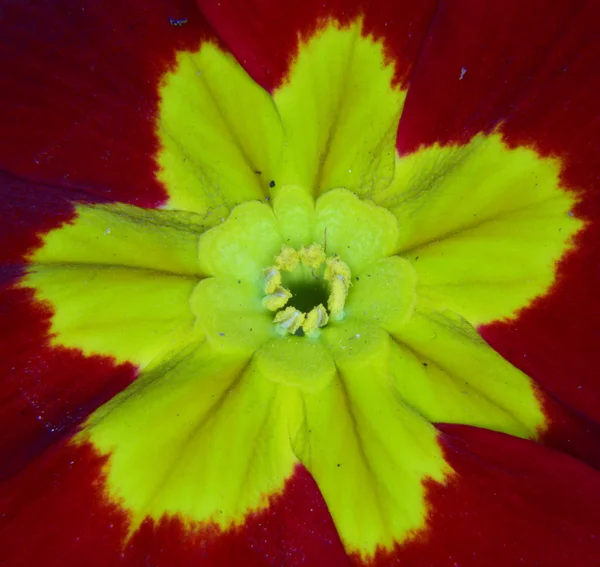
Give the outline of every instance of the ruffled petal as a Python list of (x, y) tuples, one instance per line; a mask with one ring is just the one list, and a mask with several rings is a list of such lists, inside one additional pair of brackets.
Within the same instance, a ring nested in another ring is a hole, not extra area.
[(404, 91), (393, 85), (394, 65), (385, 59), (383, 45), (364, 35), (361, 19), (346, 25), (332, 20), (299, 47), (299, 52), (284, 83), (272, 94), (284, 127), (284, 149), (282, 169), (276, 183), (304, 186), (311, 194), (317, 195), (331, 188), (342, 187), (359, 192), (369, 188), (388, 185), (393, 175), (395, 134), (405, 95)]
[(546, 293), (554, 282), (557, 262), (573, 247), (574, 237), (583, 224), (573, 216), (577, 197), (561, 188), (560, 161), (541, 157), (529, 149), (521, 148), (509, 149), (497, 134), (489, 136), (480, 135), (465, 145), (426, 148), (398, 159), (394, 181), (385, 191), (369, 194), (378, 204), (386, 206), (397, 216), (401, 232), (397, 247), (413, 264), (419, 279), (418, 293), (420, 298), (455, 311), (475, 325), (513, 317), (536, 298)]
[(160, 102), (157, 115), (157, 127), (160, 146), (157, 157), (160, 168), (158, 178), (166, 187), (170, 198), (165, 207), (196, 212), (204, 215), (206, 223), (215, 224), (236, 204), (249, 200), (263, 198), (269, 194), (270, 186), (277, 174), (282, 151), (282, 127), (280, 118), (271, 97), (252, 81), (231, 55), (225, 53), (212, 43), (204, 43), (199, 50), (178, 52), (174, 68), (162, 80), (160, 87)]
[(223, 529), (244, 523), (244, 516), (268, 506), (269, 498), (283, 488), (284, 480), (292, 474), (296, 461), (290, 449), (286, 424), (288, 397), (285, 391), (268, 381), (243, 358), (233, 355), (215, 354), (209, 343), (202, 344), (197, 342), (163, 363), (143, 372), (136, 382), (90, 416), (78, 438), (82, 442), (91, 442), (102, 455), (110, 455), (106, 470), (108, 494), (131, 514), (133, 531), (148, 517), (158, 521), (165, 515), (180, 515), (186, 522), (213, 523)]
[(396, 341), (393, 350), (391, 369), (396, 389), (408, 405), (432, 422), (446, 422), (468, 424), (504, 432), (521, 437), (537, 438), (546, 426), (545, 418), (533, 384), (529, 378), (500, 356), (482, 340), (474, 328), (463, 319), (450, 312), (422, 311), (418, 309), (411, 319), (393, 335)]
[(77, 210), (77, 218), (45, 236), (43, 246), (30, 255), (30, 264), (20, 286), (34, 290), (36, 300), (52, 310), (51, 345), (79, 349), (85, 354), (110, 356), (120, 363), (131, 362), (141, 367), (177, 352), (193, 340), (195, 316), (190, 309), (189, 299), (200, 278), (197, 262), (197, 242), (200, 225), (193, 215), (159, 213), (125, 205), (109, 206), (81, 206)]

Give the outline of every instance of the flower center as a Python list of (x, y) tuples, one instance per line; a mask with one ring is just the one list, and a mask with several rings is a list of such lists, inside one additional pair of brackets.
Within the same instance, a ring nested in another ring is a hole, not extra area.
[(275, 312), (273, 321), (285, 333), (304, 335), (314, 335), (320, 327), (326, 326), (330, 318), (341, 319), (351, 281), (351, 273), (348, 265), (336, 255), (327, 257), (323, 246), (314, 243), (309, 246), (304, 246), (299, 250), (283, 245), (280, 253), (275, 257), (273, 265), (265, 269), (264, 292), (263, 305), (269, 310)]

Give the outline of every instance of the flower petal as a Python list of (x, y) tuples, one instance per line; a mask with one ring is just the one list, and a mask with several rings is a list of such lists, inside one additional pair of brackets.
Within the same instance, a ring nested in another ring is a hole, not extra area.
[(78, 349), (88, 356), (96, 354), (111, 356), (119, 363), (131, 362), (142, 367), (180, 350), (184, 346), (189, 343), (194, 321), (188, 302), (197, 282), (195, 278), (187, 278), (119, 267), (93, 266), (39, 266), (31, 268), (22, 285), (35, 290), (36, 300), (43, 304), (49, 305), (53, 312), (51, 332), (53, 345)]
[(346, 303), (346, 311), (349, 318), (363, 322), (367, 325), (375, 323), (390, 332), (397, 331), (402, 328), (413, 313), (416, 300), (415, 288), (416, 284), (416, 275), (409, 262), (397, 256), (392, 256), (378, 261), (365, 267), (354, 278), (352, 290)]
[(484, 427), (522, 437), (536, 438), (545, 427), (545, 419), (533, 386), (529, 378), (502, 358), (482, 340), (475, 330), (463, 319), (450, 312), (421, 311), (417, 307), (417, 313), (394, 335), (398, 342), (394, 349), (392, 370), (397, 390), (406, 403), (432, 422), (453, 422)]
[[(402, 541), (415, 531), (425, 527), (427, 512), (423, 482), (430, 477), (442, 482), (448, 472), (436, 441), (436, 431), (429, 423), (402, 403), (384, 370), (389, 356), (385, 337), (362, 337), (346, 343), (341, 339), (355, 336), (354, 329), (345, 326), (328, 329), (328, 340), (336, 359), (340, 374), (326, 388), (316, 393), (302, 392), (304, 415), (302, 425), (293, 443), (295, 453), (315, 478), (327, 503), (346, 549), (366, 557), (372, 556), (379, 546), (392, 550), (395, 541)], [(359, 354), (346, 352), (350, 348), (359, 349)]]
[(490, 136), (478, 136), (466, 145), (425, 148), (398, 160), (394, 182), (385, 192), (372, 194), (376, 202), (388, 206), (399, 217), (402, 232), (398, 246), (404, 256), (411, 259), (419, 277), (418, 295), (459, 313), (475, 325), (510, 317), (548, 290), (554, 281), (557, 262), (571, 246), (570, 240), (583, 224), (572, 216), (576, 197), (560, 188), (560, 161), (540, 157), (532, 150), (523, 148), (509, 149), (496, 133)]
[(160, 168), (158, 176), (169, 192), (168, 208), (193, 211), (204, 215), (215, 224), (219, 215), (233, 206), (246, 200), (262, 198), (269, 193), (269, 185), (276, 176), (282, 149), (282, 135), (280, 118), (270, 96), (252, 81), (231, 55), (224, 53), (212, 43), (204, 43), (198, 52), (180, 52), (173, 70), (166, 75), (160, 87), (160, 103), (157, 117), (160, 146), (158, 157)]
[(349, 567), (349, 560), (344, 552), (324, 502), (313, 480), (304, 468), (298, 466), (287, 480), (281, 495), (271, 499), (269, 507), (249, 517), (243, 525), (222, 532), (216, 525), (194, 526), (184, 522), (181, 517), (165, 517), (158, 521), (146, 520), (131, 537), (127, 540), (130, 517), (104, 494), (106, 458), (98, 454), (90, 444), (77, 445), (61, 443), (47, 452), (21, 473), (0, 486), (0, 496), (5, 514), (0, 517), (0, 545), (3, 551), (3, 560), (11, 565), (46, 565), (50, 567), (79, 567), (83, 564), (93, 567), (138, 567), (147, 563), (160, 567), (183, 567), (200, 564), (209, 566), (242, 565), (253, 567), (279, 567), (284, 564), (293, 567), (319, 567), (324, 564), (334, 567)]
[(272, 264), (283, 243), (273, 211), (267, 204), (253, 201), (237, 206), (225, 222), (203, 234), (199, 239), (198, 248), (199, 265), (204, 274), (215, 276), (225, 276), (233, 278), (241, 278), (246, 282), (252, 282), (260, 291), (264, 278), (263, 270)]
[(93, 411), (129, 384), (136, 376), (136, 369), (130, 362), (118, 365), (110, 357), (94, 356), (85, 357), (79, 350), (50, 347), (49, 340), (52, 314), (48, 308), (34, 300), (32, 289), (8, 287), (0, 291), (0, 415), (0, 478), (4, 479), (17, 471), (52, 444), (67, 436)]
[(600, 474), (584, 464), (561, 453), (549, 450), (533, 443), (490, 431), (462, 426), (443, 425), (441, 439), (445, 457), (456, 472), (445, 487), (431, 482), (427, 485), (427, 499), (431, 510), (428, 531), (390, 553), (381, 552), (370, 565), (380, 567), (399, 564), (414, 567), (425, 565), (473, 567), (505, 567), (509, 565), (542, 565), (549, 567), (561, 567), (572, 562), (583, 567), (595, 567), (600, 551)]
[(273, 96), (284, 127), (284, 149), (282, 171), (276, 183), (304, 186), (311, 193), (317, 195), (331, 188), (342, 187), (357, 191), (365, 187), (378, 187), (389, 183), (393, 175), (396, 127), (406, 93), (392, 86), (394, 67), (385, 60), (382, 45), (363, 35), (363, 27), (359, 20), (348, 26), (342, 26), (332, 21), (308, 41), (300, 46), (298, 55), (284, 84), (275, 91)]
[(38, 302), (47, 303), (52, 310), (52, 344), (80, 349), (87, 355), (101, 354), (111, 356), (120, 362), (131, 362), (144, 367), (152, 361), (179, 350), (189, 343), (194, 326), (194, 316), (190, 310), (189, 299), (200, 277), (197, 265), (197, 240), (200, 227), (194, 216), (183, 213), (159, 213), (125, 205), (87, 206), (79, 205), (76, 219), (45, 236), (43, 246), (30, 255), (31, 263), (20, 285), (33, 289)]
[(43, 237), (43, 245), (34, 252), (29, 253), (29, 264), (58, 267), (76, 264), (87, 266), (130, 268), (184, 276), (200, 275), (197, 256), (198, 239), (205, 226), (200, 216), (183, 212), (158, 212), (123, 204), (105, 205), (84, 205), (76, 204), (75, 209), (76, 216), (57, 230), (53, 230)]
[(384, 208), (375, 206), (372, 202), (362, 200), (346, 189), (336, 189), (323, 194), (317, 199), (315, 221), (312, 228), (312, 241), (325, 244), (327, 252), (337, 254), (348, 264), (353, 273), (359, 273), (364, 266), (384, 257), (391, 255), (396, 249), (398, 238), (398, 224), (393, 215)]
[(289, 445), (286, 408), (291, 402), (286, 391), (261, 376), (245, 359), (232, 355), (215, 354), (209, 343), (191, 345), (177, 357), (142, 373), (138, 380), (91, 416), (78, 437), (84, 442), (90, 441), (102, 455), (110, 455), (107, 467), (107, 490), (113, 500), (131, 513), (134, 531), (147, 516), (157, 521), (164, 515), (179, 515), (188, 522), (216, 524), (222, 529), (243, 524), (248, 513), (268, 507), (269, 498), (282, 490), (285, 479), (292, 474), (296, 462)]
[[(118, 200), (145, 206), (156, 206), (168, 197), (155, 177), (156, 166), (152, 159), (156, 146), (154, 118), (158, 103), (157, 87), (163, 74), (174, 61), (176, 50), (195, 48), (210, 32), (197, 8), (187, 0), (159, 0), (151, 5), (137, 0), (109, 8), (102, 2), (92, 0), (76, 5), (68, 0), (34, 4), (10, 3), (3, 6), (3, 16), (0, 23), (0, 62), (3, 81), (0, 110), (3, 133), (0, 150), (0, 168), (23, 178), (83, 190), (98, 199)], [(173, 26), (169, 20), (187, 20), (184, 26)]]
[(328, 385), (335, 376), (336, 370), (332, 357), (327, 350), (321, 343), (300, 337), (287, 336), (274, 339), (264, 345), (254, 356), (254, 363), (258, 372), (267, 380), (311, 392), (319, 392)]
[[(597, 424), (600, 420), (600, 392), (597, 371), (600, 361), (596, 329), (600, 314), (598, 301), (600, 250), (599, 207), (600, 185), (600, 138), (599, 133), (600, 99), (594, 94), (600, 90), (598, 26), (600, 6), (594, 0), (575, 3), (565, 0), (551, 3), (508, 1), (500, 3), (482, 3), (475, 0), (463, 0), (460, 5), (442, 0), (417, 66), (411, 77), (411, 86), (399, 128), (398, 149), (403, 156), (424, 145), (465, 143), (480, 131), (489, 132), (502, 123), (501, 130), (504, 139), (510, 147), (524, 146), (532, 148), (540, 155), (558, 157), (562, 160), (561, 185), (577, 191), (580, 202), (574, 212), (587, 224), (576, 240), (576, 248), (560, 265), (556, 282), (549, 295), (521, 314), (517, 320), (480, 330), (492, 346), (530, 376), (546, 390), (555, 407), (558, 400), (566, 406), (555, 415), (547, 435), (562, 438), (561, 449), (580, 442), (591, 447), (598, 446), (598, 436), (584, 433), (591, 428), (566, 420), (565, 415), (584, 415)], [(572, 436), (579, 429), (583, 436), (576, 442)]]
[(200, 282), (189, 296), (189, 304), (197, 322), (197, 326), (206, 334), (207, 339), (215, 350), (229, 353), (236, 352), (250, 356), (275, 333), (271, 313), (265, 310), (255, 286), (240, 280), (221, 278), (209, 278)]

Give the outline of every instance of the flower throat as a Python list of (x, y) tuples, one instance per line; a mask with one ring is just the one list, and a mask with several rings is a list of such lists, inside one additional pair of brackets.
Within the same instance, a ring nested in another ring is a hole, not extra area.
[(263, 305), (269, 310), (275, 312), (273, 321), (285, 333), (311, 336), (316, 334), (319, 328), (325, 326), (330, 318), (339, 319), (343, 317), (343, 311), (351, 280), (350, 268), (336, 255), (327, 257), (323, 246), (314, 243), (299, 250), (284, 246), (274, 260), (274, 264), (264, 270), (264, 292)]

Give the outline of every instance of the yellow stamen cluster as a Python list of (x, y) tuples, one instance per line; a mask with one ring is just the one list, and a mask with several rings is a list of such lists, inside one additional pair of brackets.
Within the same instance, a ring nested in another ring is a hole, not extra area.
[[(276, 311), (273, 322), (279, 325), (281, 329), (293, 335), (301, 328), (305, 335), (314, 334), (317, 329), (324, 326), (328, 323), (330, 316), (336, 317), (342, 315), (348, 291), (351, 284), (351, 273), (349, 267), (335, 255), (327, 259), (323, 246), (314, 243), (309, 246), (302, 247), (299, 251), (287, 246), (283, 246), (280, 253), (275, 258), (274, 265), (264, 269), (264, 292), (263, 305), (271, 311)], [(312, 276), (319, 279), (315, 272), (325, 264), (323, 279), (329, 283), (330, 293), (327, 303), (327, 309), (321, 304), (314, 307), (306, 314), (292, 306), (285, 307), (294, 294), (282, 285), (282, 272), (293, 272), (300, 263), (311, 271)]]
[(328, 309), (332, 316), (336, 316), (343, 312), (344, 305), (351, 282), (351, 274), (347, 265), (336, 256), (327, 259), (324, 277), (330, 284), (331, 292), (328, 301)]

